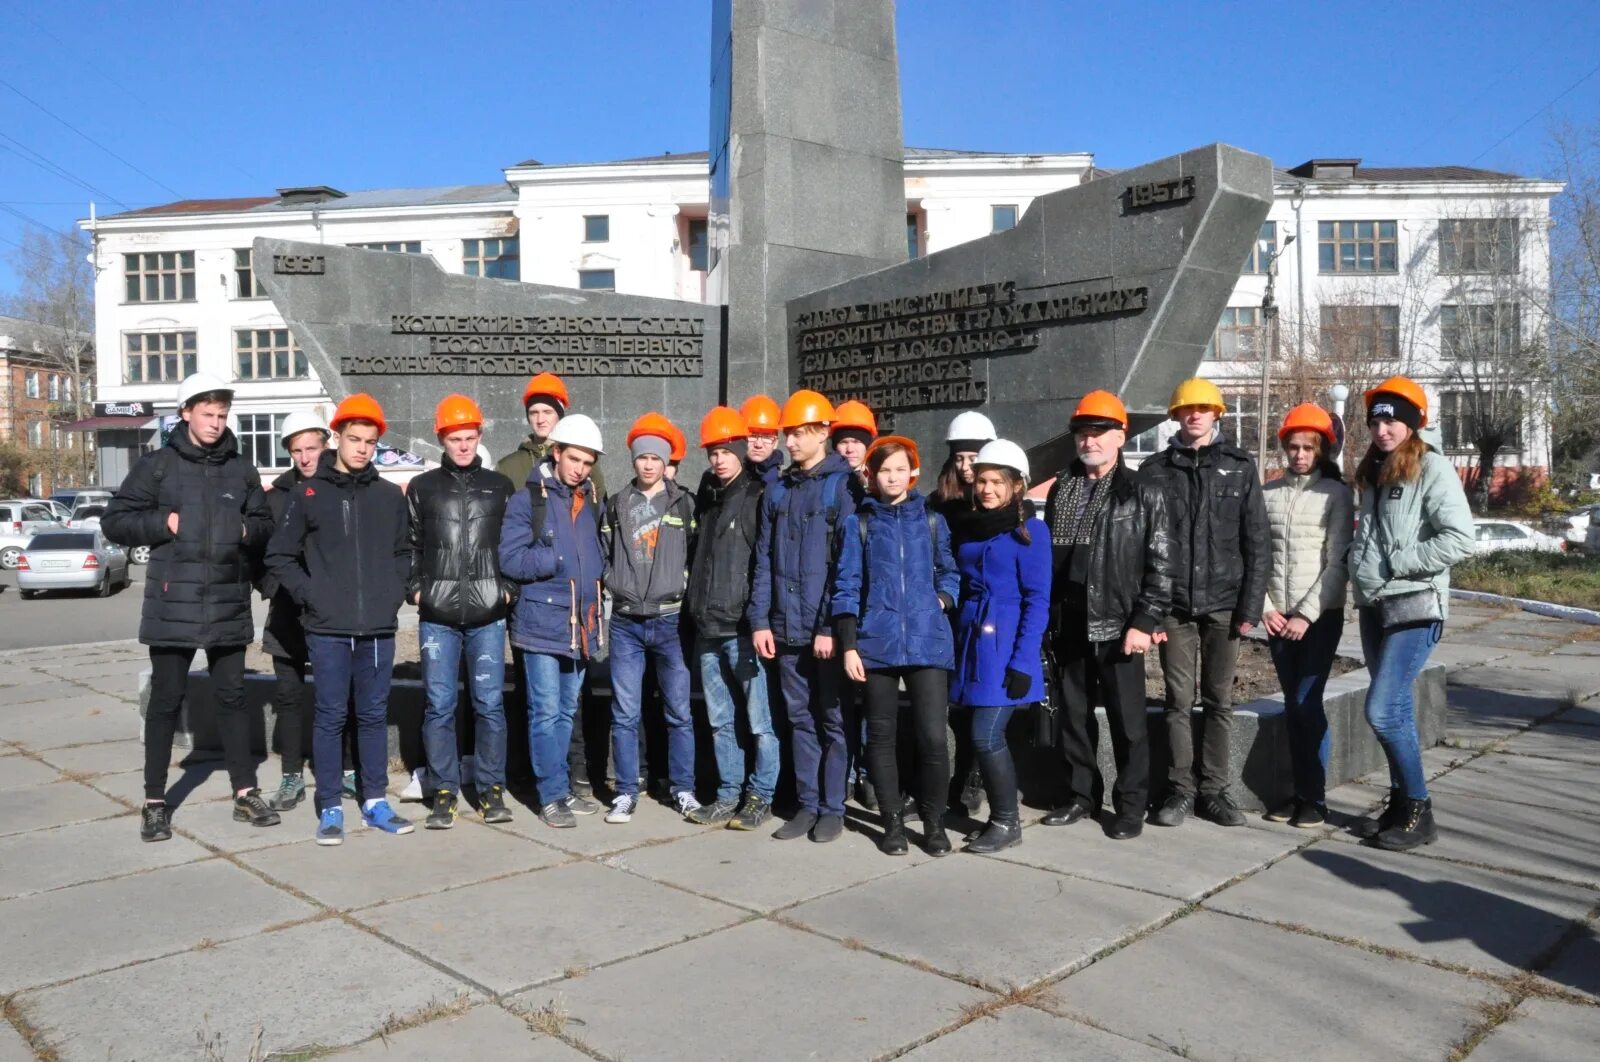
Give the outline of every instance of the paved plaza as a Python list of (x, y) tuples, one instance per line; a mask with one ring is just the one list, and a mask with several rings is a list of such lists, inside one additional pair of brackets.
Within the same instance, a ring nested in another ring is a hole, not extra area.
[(240, 1059), (266, 1057), (624, 1059), (1155, 1059), (1159, 1058), (1568, 1060), (1592, 1056), (1600, 1028), (1600, 628), (1458, 605), (1437, 659), (1450, 667), (1451, 743), (1426, 752), (1442, 838), (1416, 855), (1358, 846), (1342, 825), (1380, 802), (1387, 779), (1372, 775), (1330, 793), (1337, 821), (1316, 832), (1253, 821), (1234, 831), (1195, 821), (1118, 844), (1090, 825), (1026, 828), (1023, 844), (999, 857), (885, 858), (862, 831), (828, 846), (694, 827), (650, 801), (625, 827), (584, 818), (576, 831), (549, 830), (520, 804), (511, 825), (491, 828), (466, 815), (453, 830), (396, 838), (356, 829), (342, 849), (315, 847), (309, 801), (274, 829), (233, 823), (220, 764), (172, 772), (182, 798), (170, 843), (141, 844), (135, 807), (142, 796), (136, 691), (145, 651), (131, 642), (0, 653), (0, 1002), (0, 1059)]

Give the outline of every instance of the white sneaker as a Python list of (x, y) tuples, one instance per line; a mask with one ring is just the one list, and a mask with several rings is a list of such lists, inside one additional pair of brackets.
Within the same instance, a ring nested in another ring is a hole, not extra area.
[(627, 795), (619, 795), (614, 802), (612, 809), (606, 814), (604, 822), (618, 824), (630, 822), (637, 803), (637, 798)]
[(476, 785), (475, 756), (471, 754), (461, 757), (459, 770), (461, 785)]
[(702, 806), (691, 791), (681, 791), (676, 794), (676, 805), (680, 815), (686, 815)]
[(411, 779), (399, 795), (400, 802), (423, 802), (424, 798), (423, 783), (423, 772), (420, 768), (412, 772)]

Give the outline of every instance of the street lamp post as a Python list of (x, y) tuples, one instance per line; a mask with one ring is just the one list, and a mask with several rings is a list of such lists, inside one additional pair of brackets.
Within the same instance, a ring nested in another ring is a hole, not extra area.
[(1270, 379), (1271, 367), (1278, 362), (1280, 353), (1280, 331), (1275, 293), (1275, 283), (1278, 259), (1296, 239), (1291, 234), (1277, 251), (1270, 251), (1270, 242), (1264, 239), (1258, 241), (1258, 255), (1268, 255), (1266, 272), (1267, 280), (1261, 308), (1263, 317), (1271, 330), (1270, 356), (1267, 348), (1262, 349), (1259, 404), (1258, 453), (1258, 473), (1264, 475), (1269, 434), (1268, 420), (1270, 407)]

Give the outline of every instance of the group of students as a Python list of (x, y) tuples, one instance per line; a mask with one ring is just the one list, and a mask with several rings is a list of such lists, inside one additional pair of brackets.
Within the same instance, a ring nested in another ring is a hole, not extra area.
[[(1322, 824), (1329, 735), (1321, 697), (1342, 628), (1346, 582), (1353, 584), (1371, 682), (1366, 711), (1392, 770), (1388, 808), (1357, 828), (1383, 847), (1403, 850), (1434, 839), (1410, 689), (1446, 619), (1449, 566), (1472, 552), (1471, 516), (1454, 470), (1421, 440), (1427, 396), (1401, 376), (1366, 393), (1373, 442), (1356, 472), (1360, 509), (1340, 475), (1333, 418), (1313, 404), (1294, 408), (1280, 428), (1286, 472), (1264, 487), (1250, 454), (1218, 438), (1223, 396), (1203, 379), (1179, 385), (1168, 413), (1180, 425), (1168, 448), (1133, 471), (1121, 459), (1130, 421), (1120, 399), (1102, 390), (1084, 396), (1068, 421), (1078, 451), (1035, 511), (1027, 454), (975, 410), (954, 417), (935, 488), (921, 494), (922, 457), (912, 438), (879, 434), (871, 409), (806, 390), (709, 410), (698, 433), (709, 467), (693, 493), (675, 480), (689, 441), (659, 412), (638, 417), (625, 437), (634, 475), (608, 496), (596, 463), (607, 452), (595, 421), (572, 410), (564, 382), (544, 372), (522, 394), (530, 435), (491, 470), (481, 456), (483, 413), (471, 398), (450, 394), (435, 411), (441, 463), (401, 488), (379, 477), (372, 460), (386, 425), (380, 404), (362, 393), (344, 399), (327, 425), (308, 413), (287, 417), (280, 437), (293, 465), (266, 492), (226, 424), (233, 392), (200, 374), (180, 386), (181, 423), (166, 446), (136, 463), (101, 522), (112, 541), (153, 547), (140, 635), (152, 658), (141, 835), (149, 842), (172, 835), (164, 791), (173, 733), (194, 654), (206, 650), (236, 820), (269, 827), (304, 799), (303, 729), (309, 721), (319, 844), (343, 841), (343, 796), (355, 796), (366, 825), (399, 835), (414, 830), (387, 802), (387, 706), (401, 603), (419, 607), (429, 829), (453, 826), (465, 799), (456, 727), (462, 656), (474, 723), (471, 788), (484, 822), (507, 822), (504, 683), (509, 640), (541, 821), (557, 829), (604, 810), (607, 823), (628, 823), (640, 804), (640, 735), (648, 676), (659, 694), (666, 729), (666, 800), (693, 823), (754, 831), (770, 819), (783, 765), (793, 774), (793, 806), (772, 836), (826, 843), (841, 836), (852, 775), (867, 779), (856, 798), (878, 812), (884, 853), (907, 852), (906, 821), (920, 818), (927, 853), (951, 852), (944, 818), (979, 778), (990, 821), (966, 838), (966, 851), (988, 854), (1021, 843), (1017, 773), (1006, 731), (1019, 708), (1052, 702), (1062, 801), (1041, 821), (1054, 827), (1094, 817), (1114, 840), (1138, 837), (1152, 804), (1143, 656), (1155, 646), (1164, 672), (1170, 771), (1150, 821), (1177, 827), (1191, 814), (1231, 827), (1246, 820), (1228, 792), (1232, 681), (1241, 637), (1262, 623), (1285, 693), (1296, 793), (1267, 817), (1305, 827)], [(242, 692), (252, 585), (271, 600), (264, 647), (274, 656), (283, 779), (269, 798), (257, 786)], [(601, 658), (610, 669), (611, 802), (605, 808), (570, 760), (590, 663)], [(697, 799), (691, 664), (698, 673), (719, 783), (709, 804)], [(1104, 704), (1117, 771), (1108, 811), (1096, 758), (1096, 704)], [(1198, 758), (1191, 723), (1196, 696), (1203, 709)], [(958, 733), (956, 764), (946, 754), (948, 725)]]

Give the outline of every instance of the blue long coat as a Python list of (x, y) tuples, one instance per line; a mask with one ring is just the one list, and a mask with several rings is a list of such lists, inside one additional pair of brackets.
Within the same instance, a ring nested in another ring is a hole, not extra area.
[[(958, 598), (960, 581), (950, 547), (950, 533), (943, 517), (930, 511), (923, 496), (913, 492), (897, 506), (869, 497), (841, 524), (832, 611), (834, 616), (857, 615), (857, 647), (866, 668), (931, 667), (949, 670), (954, 667), (953, 639), (939, 594), (953, 604)], [(866, 526), (866, 549), (862, 548), (861, 522)]]
[[(1052, 566), (1050, 531), (1041, 519), (1033, 518), (1025, 522), (1032, 543), (1024, 543), (1015, 529), (984, 540), (965, 542), (955, 552), (961, 579), (960, 608), (956, 623), (956, 665), (950, 683), (950, 702), (971, 707), (1018, 705), (1040, 701), (1044, 694), (1041, 653), (1042, 639), (1048, 624)], [(1027, 693), (1021, 698), (1009, 698), (1004, 691), (1007, 668), (1025, 673), (1031, 680)]]
[(602, 502), (597, 498), (592, 480), (585, 480), (576, 490), (583, 492), (585, 503), (575, 521), (572, 514), (573, 490), (556, 477), (548, 462), (539, 462), (530, 474), (528, 486), (543, 493), (545, 504), (541, 527), (533, 527), (533, 508), (527, 489), (517, 491), (509, 500), (503, 517), (498, 554), (503, 575), (521, 585), (519, 595), (513, 604), (510, 628), (511, 644), (526, 651), (575, 659), (587, 659), (595, 654), (602, 625), (600, 587), (604, 574), (604, 558), (601, 545)]

